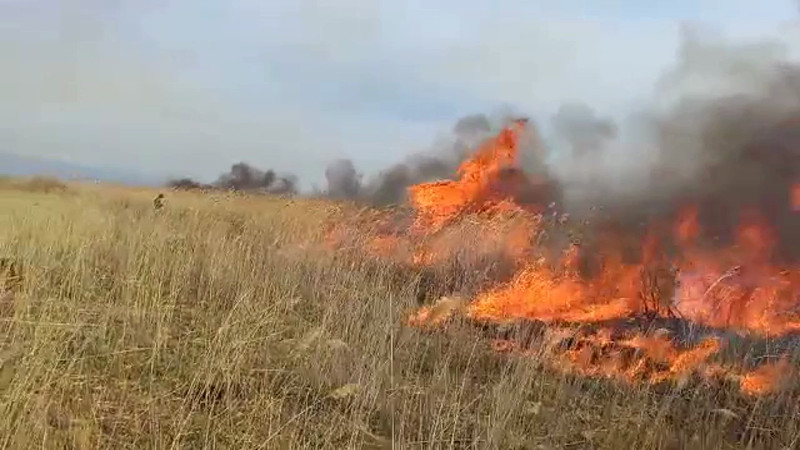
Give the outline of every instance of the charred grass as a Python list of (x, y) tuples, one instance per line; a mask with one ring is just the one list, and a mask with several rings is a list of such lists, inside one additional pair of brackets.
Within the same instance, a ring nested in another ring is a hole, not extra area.
[(151, 207), (152, 192), (71, 188), (70, 195), (12, 190), (0, 191), (7, 213), (0, 220), (0, 256), (17, 267), (15, 282), (4, 286), (0, 306), (0, 446), (7, 448), (388, 448), (636, 448), (796, 448), (800, 438), (800, 393), (794, 390), (759, 400), (742, 397), (734, 387), (690, 384), (660, 388), (623, 386), (611, 382), (552, 373), (535, 359), (494, 352), (484, 330), (458, 321), (435, 333), (405, 327), (406, 317), (433, 291), (469, 290), (470, 277), (458, 276), (458, 268), (428, 274), (366, 259), (354, 252), (331, 253), (312, 245), (321, 239), (322, 222), (335, 208), (323, 202), (207, 197), (186, 193), (168, 195), (168, 207), (155, 213)]

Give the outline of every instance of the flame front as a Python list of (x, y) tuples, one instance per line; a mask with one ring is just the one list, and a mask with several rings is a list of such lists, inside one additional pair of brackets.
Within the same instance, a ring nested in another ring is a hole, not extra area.
[[(519, 120), (479, 147), (473, 156), (459, 167), (456, 180), (418, 184), (410, 188), (410, 203), (414, 210), (413, 224), (400, 232), (378, 233), (364, 249), (375, 257), (392, 258), (418, 268), (436, 266), (457, 254), (490, 255), (509, 262), (517, 272), (509, 279), (497, 283), (477, 295), (464, 307), (449, 300), (422, 309), (409, 318), (410, 326), (440, 326), (459, 311), (469, 319), (483, 323), (505, 323), (526, 320), (549, 324), (553, 331), (566, 330), (574, 324), (594, 324), (600, 331), (573, 340), (573, 346), (559, 346), (545, 358), (554, 369), (590, 376), (602, 376), (630, 382), (658, 383), (697, 375), (707, 379), (728, 378), (737, 380), (743, 392), (760, 396), (777, 388), (786, 370), (777, 370), (784, 366), (767, 365), (747, 371), (713, 362), (725, 342), (713, 337), (683, 346), (665, 333), (634, 332), (618, 336), (612, 323), (640, 318), (675, 318), (698, 325), (776, 338), (800, 331), (800, 268), (773, 263), (778, 242), (772, 225), (764, 220), (757, 209), (740, 212), (741, 221), (730, 244), (708, 245), (699, 218), (702, 211), (697, 205), (686, 205), (670, 224), (653, 223), (643, 239), (637, 259), (624, 255), (620, 239), (602, 239), (587, 248), (573, 243), (556, 258), (544, 248), (534, 245), (544, 228), (546, 205), (518, 203), (520, 192), (538, 187), (517, 168), (520, 137), (527, 124)], [(788, 192), (789, 210), (800, 212), (800, 182)], [(497, 341), (497, 351), (517, 351), (513, 342)], [(557, 226), (568, 227), (569, 223), (559, 220)]]
[(410, 202), (417, 212), (415, 227), (425, 233), (435, 232), (454, 220), (471, 212), (493, 212), (514, 211), (519, 208), (508, 200), (515, 194), (513, 185), (510, 191), (498, 188), (498, 183), (502, 181), (503, 170), (515, 168), (517, 162), (520, 133), (524, 131), (525, 125), (524, 121), (519, 121), (502, 131), (494, 138), (486, 142), (471, 159), (466, 160), (458, 169), (458, 181), (440, 181), (415, 185), (410, 188)]

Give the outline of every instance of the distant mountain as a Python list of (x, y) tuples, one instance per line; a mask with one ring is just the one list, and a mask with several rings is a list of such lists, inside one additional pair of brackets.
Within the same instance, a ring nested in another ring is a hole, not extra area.
[(157, 177), (120, 169), (88, 166), (50, 159), (44, 159), (4, 153), (0, 153), (0, 175), (23, 176), (43, 175), (56, 177), (67, 180), (95, 180), (133, 185), (158, 185), (164, 183), (162, 177)]

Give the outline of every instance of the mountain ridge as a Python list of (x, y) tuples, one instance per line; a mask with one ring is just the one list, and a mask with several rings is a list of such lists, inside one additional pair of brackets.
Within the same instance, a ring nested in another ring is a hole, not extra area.
[(75, 163), (48, 158), (40, 158), (0, 152), (0, 175), (15, 176), (33, 176), (37, 175), (52, 176), (67, 180), (73, 180), (86, 179), (134, 185), (160, 185), (166, 181), (166, 177), (142, 174), (136, 171), (110, 167), (95, 166)]

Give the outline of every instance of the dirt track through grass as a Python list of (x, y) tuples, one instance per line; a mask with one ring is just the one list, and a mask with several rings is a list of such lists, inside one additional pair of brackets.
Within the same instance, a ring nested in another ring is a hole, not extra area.
[(334, 254), (311, 245), (320, 240), (323, 219), (336, 208), (322, 202), (169, 194), (167, 207), (158, 213), (151, 209), (152, 191), (76, 186), (62, 193), (44, 193), (0, 188), (0, 256), (16, 260), (25, 268), (23, 285), (0, 300), (0, 441), (2, 448), (326, 448), (574, 448), (796, 448), (800, 442), (800, 398), (793, 394), (753, 401), (731, 390), (695, 386), (660, 389), (623, 387), (607, 381), (568, 377), (545, 371), (536, 360), (497, 354), (479, 329), (460, 322), (435, 335), (404, 327), (406, 317), (416, 306), (418, 275), (344, 253)]

